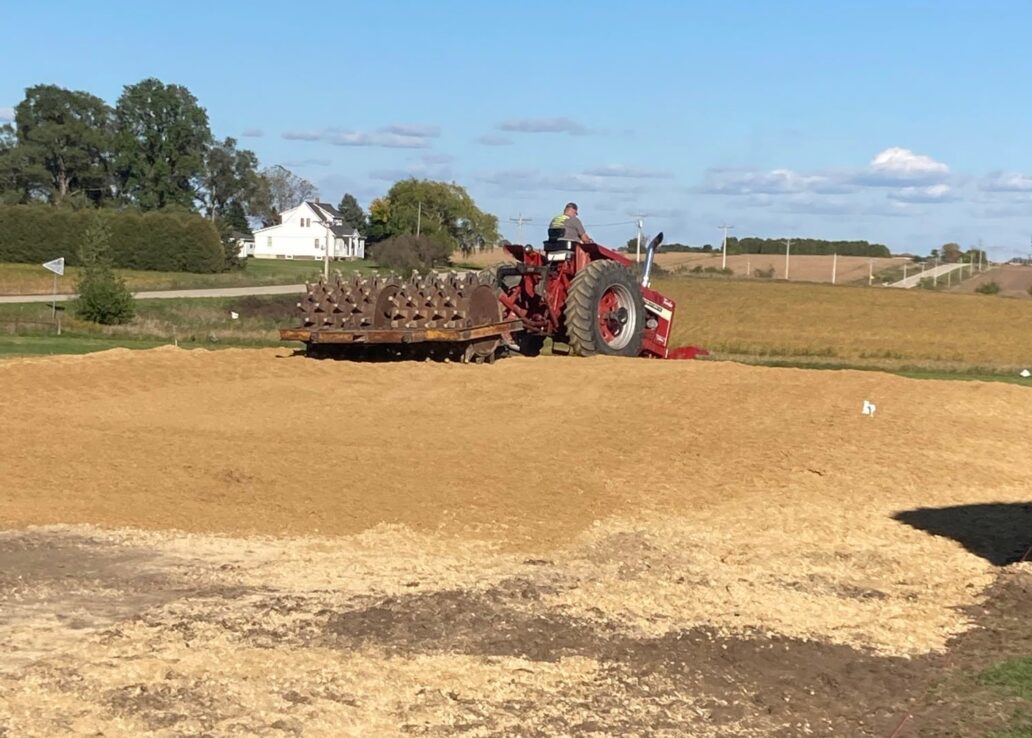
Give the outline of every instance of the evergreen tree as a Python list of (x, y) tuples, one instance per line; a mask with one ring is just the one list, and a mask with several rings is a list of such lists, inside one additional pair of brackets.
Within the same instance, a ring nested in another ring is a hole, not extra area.
[(134, 299), (124, 282), (113, 270), (109, 256), (110, 240), (110, 229), (100, 218), (95, 218), (84, 233), (79, 255), (82, 270), (77, 285), (78, 298), (75, 307), (76, 315), (80, 318), (105, 325), (122, 324), (129, 322), (135, 315)]

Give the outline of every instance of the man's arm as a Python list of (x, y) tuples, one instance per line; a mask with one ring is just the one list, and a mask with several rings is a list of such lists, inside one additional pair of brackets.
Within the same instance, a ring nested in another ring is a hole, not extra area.
[(570, 219), (581, 242), (582, 243), (594, 243), (594, 241), (586, 231), (579, 217), (574, 216)]

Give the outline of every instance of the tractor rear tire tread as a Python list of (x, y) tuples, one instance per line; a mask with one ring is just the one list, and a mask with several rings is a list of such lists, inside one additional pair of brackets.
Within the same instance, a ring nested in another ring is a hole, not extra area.
[[(567, 332), (572, 353), (579, 356), (589, 356), (598, 354), (626, 356), (636, 356), (640, 354), (645, 318), (644, 304), (639, 287), (630, 270), (619, 263), (611, 260), (597, 260), (591, 262), (574, 276), (564, 312)], [(628, 344), (619, 350), (609, 350), (598, 334), (598, 324), (597, 307), (603, 291), (615, 283), (622, 283), (636, 296), (635, 307), (637, 313), (636, 334)]]

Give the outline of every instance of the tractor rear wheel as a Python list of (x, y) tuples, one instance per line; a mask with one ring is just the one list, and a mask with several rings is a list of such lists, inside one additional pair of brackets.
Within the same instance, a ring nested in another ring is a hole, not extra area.
[(581, 356), (600, 355), (636, 356), (640, 355), (645, 323), (644, 303), (639, 285), (630, 270), (617, 262), (609, 260), (595, 260), (575, 274), (568, 296), (564, 312), (566, 328), (572, 352)]

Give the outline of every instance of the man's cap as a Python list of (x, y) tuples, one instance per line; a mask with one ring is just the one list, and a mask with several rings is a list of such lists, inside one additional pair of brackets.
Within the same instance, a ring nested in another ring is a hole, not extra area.
[(565, 206), (564, 209), (574, 209), (576, 212), (578, 209), (578, 207), (576, 203), (572, 202), (568, 202)]

